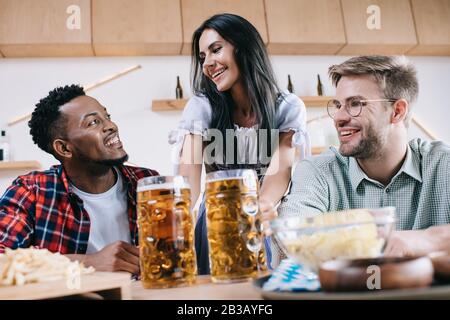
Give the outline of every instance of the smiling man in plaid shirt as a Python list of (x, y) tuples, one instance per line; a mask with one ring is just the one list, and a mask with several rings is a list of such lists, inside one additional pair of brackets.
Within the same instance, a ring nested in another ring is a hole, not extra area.
[(435, 251), (450, 250), (450, 175), (450, 146), (440, 141), (429, 142), (418, 138), (408, 141), (408, 128), (412, 115), (412, 107), (418, 96), (418, 83), (415, 66), (405, 57), (373, 56), (361, 56), (349, 59), (341, 64), (330, 67), (329, 74), (336, 89), (336, 98), (328, 102), (327, 110), (334, 123), (340, 143), (339, 150), (333, 147), (329, 151), (318, 156), (303, 160), (297, 166), (292, 178), (292, 186), (290, 192), (283, 200), (278, 210), (280, 216), (294, 216), (360, 208), (371, 208), (395, 206), (397, 215), (396, 230), (392, 235), (385, 251), (386, 255), (405, 256), (423, 255)]
[(18, 177), (0, 198), (0, 253), (7, 248), (23, 248), (32, 246), (66, 254), (69, 258), (79, 260), (99, 270), (108, 271), (126, 271), (138, 274), (139, 266), (138, 233), (136, 219), (136, 187), (138, 179), (159, 174), (149, 169), (130, 167), (122, 164), (129, 158), (119, 138), (118, 129), (105, 108), (96, 100), (86, 95), (81, 87), (74, 85), (54, 89), (37, 104), (29, 123), (30, 131), (34, 142), (43, 150), (53, 155), (61, 164), (42, 172), (34, 172)]

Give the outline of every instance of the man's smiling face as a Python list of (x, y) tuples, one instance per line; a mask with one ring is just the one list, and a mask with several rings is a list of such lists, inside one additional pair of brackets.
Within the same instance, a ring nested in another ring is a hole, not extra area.
[(67, 143), (71, 145), (72, 158), (76, 160), (92, 162), (100, 164), (118, 165), (127, 160), (127, 154), (124, 149), (120, 140), (117, 126), (111, 119), (106, 109), (98, 101), (91, 97), (87, 96), (80, 96), (73, 99), (61, 107), (60, 111), (66, 122), (66, 137)]
[[(334, 122), (340, 142), (340, 153), (345, 156), (351, 156), (357, 158), (370, 158), (374, 156), (383, 149), (387, 142), (387, 138), (390, 126), (390, 116), (392, 112), (392, 108), (384, 106), (382, 102), (367, 102), (362, 108), (360, 115), (356, 117), (352, 117), (342, 106), (334, 117)], [(336, 98), (343, 105), (352, 99), (366, 100), (377, 99), (385, 99), (378, 85), (372, 76), (364, 75), (366, 76), (343, 76), (338, 83), (336, 90)]]

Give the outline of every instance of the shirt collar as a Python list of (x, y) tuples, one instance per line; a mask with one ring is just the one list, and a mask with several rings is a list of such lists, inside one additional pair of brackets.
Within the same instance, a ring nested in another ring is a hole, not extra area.
[(350, 181), (353, 189), (356, 193), (356, 191), (360, 183), (365, 179), (370, 180), (361, 168), (354, 157), (349, 157), (349, 165)]
[(63, 166), (61, 165), (52, 166), (57, 169), (58, 174), (60, 177), (63, 183), (64, 189), (69, 193), (71, 193), (72, 189), (70, 185), (68, 177), (66, 172)]
[[(392, 179), (392, 181), (403, 172), (413, 178), (422, 183), (422, 178), (420, 170), (420, 162), (415, 153), (414, 154), (408, 144), (406, 157), (402, 166), (396, 175)], [(352, 187), (355, 192), (362, 181), (365, 179), (376, 184), (382, 185), (381, 183), (368, 177), (363, 170), (362, 170), (354, 157), (349, 157), (349, 164), (350, 180)]]
[(422, 177), (420, 167), (420, 160), (417, 155), (411, 148), (408, 143), (407, 150), (407, 155), (404, 163), (400, 171), (402, 171), (410, 176), (420, 182), (422, 182)]
[(133, 206), (136, 205), (136, 189), (137, 181), (140, 179), (133, 172), (132, 170), (131, 170), (127, 167), (123, 165), (118, 168), (121, 173), (122, 173), (124, 186), (127, 190), (128, 199), (130, 200)]
[[(132, 192), (134, 192), (134, 187), (132, 182), (133, 178), (132, 173), (127, 167), (122, 165), (117, 168), (116, 167), (116, 172), (121, 172), (118, 174), (122, 173), (123, 181), (123, 185), (129, 189), (133, 189)], [(58, 171), (59, 176), (60, 176), (64, 186), (64, 188), (68, 193), (72, 193), (73, 191), (72, 186), (69, 180), (66, 172), (63, 166), (61, 165), (54, 165), (56, 166), (52, 166)]]

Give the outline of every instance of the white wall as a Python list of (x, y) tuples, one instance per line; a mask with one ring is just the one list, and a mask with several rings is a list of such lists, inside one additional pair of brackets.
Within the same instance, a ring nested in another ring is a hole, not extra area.
[[(37, 59), (0, 59), (0, 128), (5, 128), (10, 136), (12, 153), (14, 160), (39, 160), (45, 169), (57, 161), (39, 149), (32, 142), (26, 121), (8, 128), (7, 122), (13, 118), (33, 110), (35, 104), (54, 87), (73, 83), (87, 85), (135, 64), (140, 64), (143, 68), (89, 92), (94, 97), (106, 106), (119, 127), (121, 138), (130, 156), (130, 161), (139, 165), (157, 169), (162, 174), (171, 174), (170, 149), (167, 140), (168, 132), (176, 126), (181, 115), (180, 111), (158, 112), (151, 111), (151, 100), (174, 98), (175, 94), (176, 76), (180, 75), (185, 95), (190, 95), (189, 82), (190, 58), (186, 56), (168, 57), (83, 58)], [(415, 109), (415, 116), (434, 131), (440, 139), (450, 142), (450, 127), (447, 122), (449, 104), (450, 74), (450, 57), (416, 57), (412, 59), (417, 66), (420, 85), (419, 99)], [(291, 74), (295, 90), (298, 95), (315, 95), (317, 74), (321, 75), (327, 96), (335, 93), (326, 76), (328, 65), (343, 62), (348, 57), (338, 56), (273, 56), (272, 60), (281, 87), (285, 88), (287, 84), (287, 74)], [(15, 177), (25, 172), (19, 171), (0, 171), (0, 195)], [(423, 136), (414, 126), (410, 131), (411, 136)], [(325, 110), (310, 110), (310, 117), (326, 112)], [(320, 141), (319, 135), (312, 132), (313, 141)], [(325, 124), (330, 125), (330, 120), (324, 120)]]

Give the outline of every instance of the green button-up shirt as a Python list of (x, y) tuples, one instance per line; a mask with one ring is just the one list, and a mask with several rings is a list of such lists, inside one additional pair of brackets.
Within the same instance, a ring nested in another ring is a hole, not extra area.
[(423, 229), (431, 226), (450, 223), (450, 147), (442, 142), (437, 141), (429, 142), (418, 139), (409, 141), (406, 157), (402, 166), (398, 172), (387, 186), (368, 177), (360, 167), (354, 157), (344, 157), (333, 147), (323, 154), (303, 160), (297, 166), (294, 173), (290, 192), (282, 201), (278, 210), (280, 216), (297, 215), (304, 213), (315, 213), (360, 208), (374, 208), (388, 206), (396, 206), (397, 220), (396, 230), (402, 230)]

